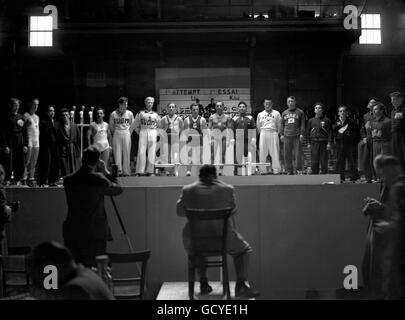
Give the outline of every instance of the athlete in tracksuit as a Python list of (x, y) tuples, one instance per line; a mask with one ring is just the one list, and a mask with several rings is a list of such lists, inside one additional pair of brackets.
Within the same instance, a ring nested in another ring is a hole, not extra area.
[(332, 139), (332, 124), (329, 118), (324, 115), (324, 106), (320, 103), (316, 103), (314, 108), (315, 116), (308, 121), (307, 130), (307, 135), (308, 139), (309, 147), (311, 151), (311, 170), (312, 174), (319, 174), (319, 164), (321, 167), (321, 174), (326, 174), (328, 171), (328, 150), (330, 150)]
[[(184, 121), (183, 132), (186, 136), (187, 140), (185, 148), (186, 152), (185, 161), (182, 160), (183, 163), (198, 165), (202, 165), (203, 139), (203, 130), (207, 129), (208, 126), (205, 118), (199, 115), (199, 108), (196, 103), (192, 103), (190, 107), (191, 114)], [(191, 175), (196, 176), (198, 172), (199, 166), (187, 166), (187, 176)], [(191, 160), (189, 156), (191, 152)]]
[(282, 113), (281, 132), (281, 139), (284, 143), (284, 156), (287, 174), (294, 174), (293, 159), (295, 160), (297, 173), (302, 173), (302, 143), (304, 138), (305, 130), (305, 117), (304, 113), (301, 109), (296, 107), (296, 102), (295, 97), (291, 96), (287, 98), (288, 109)]
[[(232, 120), (233, 121), (234, 137), (236, 142), (235, 145), (235, 159), (237, 164), (241, 164), (248, 161), (248, 153), (251, 152), (252, 156), (256, 151), (256, 131), (255, 129), (256, 127), (254, 119), (251, 115), (246, 115), (247, 107), (245, 102), (241, 101), (238, 105), (239, 114), (235, 116)], [(246, 167), (235, 167), (235, 174), (239, 174), (245, 175)]]
[(374, 158), (379, 154), (392, 155), (392, 123), (390, 118), (386, 117), (384, 113), (385, 109), (384, 104), (379, 103), (373, 107), (373, 112), (374, 118), (368, 123), (369, 130), (372, 141), (373, 152)]
[(373, 98), (369, 102), (367, 106), (368, 112), (363, 115), (362, 119), (362, 123), (360, 131), (361, 140), (358, 146), (358, 152), (366, 181), (371, 184), (373, 178), (376, 178), (376, 174), (373, 163), (375, 156), (373, 153), (373, 145), (372, 138), (370, 133), (369, 126), (374, 117), (373, 112), (373, 106), (377, 104), (377, 100)]
[(154, 102), (154, 97), (147, 97), (145, 100), (146, 109), (142, 111), (138, 112), (135, 118), (134, 125), (134, 129), (139, 135), (138, 156), (137, 154), (136, 173), (139, 174), (144, 174), (146, 169), (146, 173), (150, 175), (154, 175), (154, 167), (156, 155), (157, 137), (157, 129), (160, 128), (160, 124), (161, 120), (158, 114), (152, 110)]
[[(273, 173), (276, 174), (280, 173), (281, 169), (280, 160), (280, 148), (279, 135), (281, 128), (281, 123), (282, 119), (280, 113), (276, 110), (272, 110), (273, 102), (269, 97), (264, 100), (264, 105), (265, 109), (258, 114), (257, 119), (257, 128), (259, 136), (259, 157), (260, 163), (266, 163), (266, 159), (269, 154), (271, 157), (271, 165)], [(266, 174), (267, 172), (266, 166), (262, 165), (264, 166), (260, 166), (260, 170), (261, 174)]]
[(400, 92), (394, 92), (390, 94), (392, 104), (394, 108), (391, 113), (392, 127), (392, 139), (393, 155), (399, 159), (403, 172), (405, 172), (405, 105), (403, 101), (403, 94)]
[(118, 172), (125, 176), (129, 176), (131, 172), (130, 171), (130, 160), (131, 140), (132, 126), (134, 122), (134, 117), (131, 111), (127, 110), (128, 104), (128, 100), (125, 96), (118, 99), (118, 106), (117, 110), (113, 111), (110, 116), (109, 125), (111, 132), (113, 136), (112, 143), (114, 159), (115, 163), (118, 167)]

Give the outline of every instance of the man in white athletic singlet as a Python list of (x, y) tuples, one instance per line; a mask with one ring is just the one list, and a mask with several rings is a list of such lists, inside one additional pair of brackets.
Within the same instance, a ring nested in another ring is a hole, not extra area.
[[(183, 128), (183, 119), (177, 115), (177, 107), (175, 103), (169, 103), (167, 106), (167, 114), (162, 118), (161, 123), (161, 127), (164, 132), (168, 135), (163, 144), (162, 159), (164, 163), (171, 163), (171, 164), (179, 162), (179, 151), (180, 153), (179, 143), (180, 133)], [(170, 174), (169, 170), (166, 170), (166, 175)]]
[(139, 135), (138, 153), (136, 167), (136, 172), (138, 175), (146, 173), (149, 175), (154, 175), (154, 167), (156, 155), (157, 135), (157, 129), (160, 128), (160, 122), (161, 120), (158, 114), (152, 110), (155, 100), (152, 96), (145, 99), (145, 105), (146, 109), (137, 113), (134, 123), (134, 129)]
[(130, 160), (131, 138), (132, 126), (134, 122), (134, 117), (131, 111), (127, 110), (128, 104), (128, 98), (124, 97), (118, 98), (118, 108), (110, 114), (109, 126), (113, 136), (112, 143), (114, 159), (115, 163), (118, 167), (118, 172), (125, 176), (129, 176), (131, 172), (130, 171)]
[(108, 124), (104, 120), (105, 113), (103, 108), (98, 108), (95, 113), (96, 117), (94, 122), (90, 123), (87, 135), (88, 143), (89, 146), (92, 145), (97, 148), (100, 152), (100, 157), (104, 162), (107, 167), (110, 155), (111, 145), (111, 132)]
[[(222, 133), (225, 129), (231, 129), (230, 132), (234, 132), (232, 130), (233, 126), (231, 117), (225, 114), (224, 111), (225, 106), (223, 102), (216, 102), (216, 108), (217, 112), (211, 116), (210, 115), (208, 126), (211, 131), (211, 143), (213, 146), (212, 154), (213, 156), (213, 164), (221, 163), (225, 163), (225, 155), (227, 147), (227, 140), (228, 142), (232, 139), (224, 135), (215, 134), (214, 130), (217, 129)], [(218, 167), (219, 175), (221, 175), (221, 172)]]
[(39, 100), (36, 98), (31, 100), (29, 104), (29, 111), (24, 114), (25, 125), (27, 130), (28, 138), (28, 149), (26, 157), (25, 167), (24, 174), (24, 179), (29, 186), (33, 186), (34, 180), (35, 169), (39, 153), (39, 122), (40, 120), (38, 116), (35, 112), (37, 111), (39, 104)]

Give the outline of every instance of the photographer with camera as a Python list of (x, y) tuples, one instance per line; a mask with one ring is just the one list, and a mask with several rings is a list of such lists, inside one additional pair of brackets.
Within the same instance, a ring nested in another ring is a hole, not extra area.
[(115, 196), (120, 194), (124, 191), (121, 186), (117, 184), (116, 177), (110, 174), (106, 168), (105, 164), (100, 158), (100, 153), (97, 148), (91, 146), (83, 151), (82, 167), (77, 171), (64, 179), (64, 186), (68, 208), (68, 212), (67, 217), (63, 225), (63, 235), (65, 243), (72, 253), (76, 261), (88, 267), (96, 266), (95, 257), (99, 255), (105, 254), (107, 242), (112, 240), (111, 233), (104, 205), (104, 196)]

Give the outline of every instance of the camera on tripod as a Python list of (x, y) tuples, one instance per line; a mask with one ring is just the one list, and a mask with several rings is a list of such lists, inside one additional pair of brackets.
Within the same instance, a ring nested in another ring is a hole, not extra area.
[(10, 202), (6, 204), (11, 208), (11, 210), (13, 213), (17, 211), (20, 207), (20, 201), (13, 201), (15, 202)]

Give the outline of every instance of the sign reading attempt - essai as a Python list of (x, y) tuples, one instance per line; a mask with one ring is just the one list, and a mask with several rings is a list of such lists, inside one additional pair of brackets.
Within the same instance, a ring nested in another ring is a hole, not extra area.
[(248, 108), (247, 112), (251, 114), (250, 97), (250, 88), (176, 88), (172, 89), (159, 89), (159, 102), (158, 113), (162, 114), (168, 103), (176, 103), (180, 115), (185, 115), (190, 114), (190, 105), (197, 99), (199, 99), (201, 104), (205, 107), (209, 104), (212, 98), (217, 102), (220, 101), (224, 102), (225, 108), (225, 113), (232, 114), (237, 113), (237, 106), (240, 101), (246, 102)]

